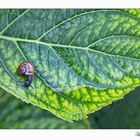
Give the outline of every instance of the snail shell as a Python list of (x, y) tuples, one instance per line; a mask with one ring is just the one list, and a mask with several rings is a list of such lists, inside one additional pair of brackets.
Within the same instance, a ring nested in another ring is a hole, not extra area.
[(24, 81), (24, 86), (27, 87), (31, 85), (34, 74), (34, 67), (32, 63), (30, 62), (24, 62), (20, 64), (18, 70), (19, 74), (22, 75), (26, 76), (27, 78), (25, 82)]
[(30, 75), (34, 75), (34, 67), (32, 63), (30, 62), (24, 62), (20, 64), (19, 67), (19, 73), (22, 75), (26, 75), (24, 76)]

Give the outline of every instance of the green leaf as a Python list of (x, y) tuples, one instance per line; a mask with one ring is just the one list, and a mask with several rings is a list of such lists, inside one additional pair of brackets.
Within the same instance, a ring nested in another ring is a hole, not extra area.
[(140, 91), (140, 87), (139, 87), (130, 94), (129, 94), (122, 100), (116, 101), (118, 102), (112, 102), (114, 103), (104, 108), (100, 111), (98, 111), (90, 116), (89, 118), (92, 128), (96, 128), (104, 129), (102, 128), (111, 129), (135, 129), (140, 128), (140, 113), (139, 109), (140, 103), (140, 95), (139, 97)]
[[(79, 120), (87, 117), (87, 115), (100, 109), (116, 100), (123, 98), (123, 96), (131, 91), (136, 87), (140, 85), (140, 15), (140, 10), (85, 10), (61, 9), (40, 10), (42, 9), (34, 10), (27, 9), (29, 10), (0, 10), (0, 87), (24, 101), (48, 110), (57, 116), (66, 120)], [(32, 62), (35, 68), (35, 76), (32, 83), (33, 89), (31, 87), (27, 88), (23, 87), (21, 83), (24, 79), (17, 75), (17, 69), (20, 63), (27, 60)]]
[[(6, 93), (0, 89), (0, 128), (5, 128), (7, 129), (12, 128), (16, 129), (19, 128), (25, 129), (32, 128), (41, 128), (54, 129), (74, 128), (78, 128), (76, 129), (84, 128), (88, 128), (82, 121), (78, 122), (70, 123), (55, 117), (50, 113), (49, 112), (36, 107), (25, 103), (20, 101), (21, 100), (16, 99), (12, 96), (7, 93)], [(1, 94), (2, 93), (4, 94)]]

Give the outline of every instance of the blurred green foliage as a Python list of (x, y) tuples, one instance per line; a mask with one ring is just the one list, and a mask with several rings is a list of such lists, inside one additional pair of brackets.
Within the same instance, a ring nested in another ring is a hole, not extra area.
[(91, 114), (87, 120), (79, 121), (71, 123), (66, 121), (64, 121), (56, 117), (52, 114), (47, 111), (41, 109), (32, 105), (28, 104), (27, 104), (11, 95), (0, 89), (0, 128), (47, 128), (52, 129), (57, 128), (55, 129), (62, 128), (74, 128), (72, 129), (89, 128), (140, 128), (140, 113), (139, 109), (140, 103), (140, 97), (139, 95), (140, 91), (140, 87), (135, 90), (127, 95), (122, 99), (113, 103), (113, 104), (103, 108), (95, 113)]

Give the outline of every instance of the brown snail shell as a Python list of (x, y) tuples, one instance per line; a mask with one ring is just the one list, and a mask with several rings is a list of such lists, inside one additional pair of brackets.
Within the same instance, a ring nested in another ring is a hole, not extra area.
[(32, 80), (33, 80), (34, 72), (34, 67), (32, 63), (30, 62), (24, 62), (20, 64), (18, 70), (19, 74), (22, 75), (26, 76), (27, 78), (25, 82), (24, 83), (25, 88), (26, 87), (31, 86)]

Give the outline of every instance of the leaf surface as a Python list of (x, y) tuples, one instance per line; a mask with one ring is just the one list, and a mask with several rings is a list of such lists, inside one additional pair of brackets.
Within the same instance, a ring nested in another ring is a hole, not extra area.
[[(116, 100), (123, 98), (123, 96), (131, 91), (136, 87), (140, 85), (140, 18), (140, 10), (75, 10), (71, 9), (63, 10), (58, 9), (42, 10), (41, 9), (35, 10), (26, 9), (28, 10), (0, 10), (0, 87), (24, 101), (48, 110), (57, 116), (67, 120), (79, 120), (87, 117), (87, 114), (94, 112)], [(21, 84), (25, 79), (16, 74), (19, 64), (24, 61), (31, 61), (35, 68), (35, 76), (32, 85), (35, 89), (30, 88), (25, 88)]]
[(0, 89), (0, 129), (22, 129), (44, 129), (44, 128), (47, 129), (70, 129), (74, 128), (75, 129), (88, 128), (88, 126), (83, 122), (85, 121), (80, 121), (72, 123), (65, 121), (56, 117), (49, 112), (45, 110), (43, 110), (37, 107), (24, 103), (26, 102), (21, 102), (20, 100), (15, 98), (11, 95), (6, 93)]

